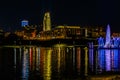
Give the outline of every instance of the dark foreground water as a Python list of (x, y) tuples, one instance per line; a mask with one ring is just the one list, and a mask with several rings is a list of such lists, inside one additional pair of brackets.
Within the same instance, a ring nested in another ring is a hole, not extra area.
[[(120, 74), (120, 50), (118, 49), (101, 49), (93, 48), (91, 49), (84, 46), (69, 46), (62, 44), (57, 44), (50, 47), (32, 46), (1, 46), (0, 49), (0, 80), (6, 80), (4, 79), (11, 80), (90, 80), (90, 78), (87, 76), (102, 75), (116, 75)], [(99, 80), (97, 79), (91, 79), (93, 80)], [(107, 80), (109, 79), (105, 79), (103, 80)]]

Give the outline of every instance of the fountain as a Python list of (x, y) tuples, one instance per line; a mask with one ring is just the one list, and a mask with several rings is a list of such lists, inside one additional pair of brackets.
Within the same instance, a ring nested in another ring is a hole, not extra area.
[(98, 38), (98, 48), (119, 48), (120, 42), (120, 38), (118, 37), (111, 37), (110, 25), (108, 23), (106, 30), (106, 37), (105, 38), (101, 37)]
[(104, 44), (104, 38), (100, 37), (99, 39), (98, 37), (98, 46), (99, 48), (103, 48)]
[(110, 28), (109, 24), (107, 25), (106, 34), (105, 44), (104, 47), (106, 48), (110, 48), (111, 44), (109, 43), (111, 43), (111, 39)]
[[(92, 47), (93, 45), (93, 43), (89, 43), (89, 62), (90, 68), (93, 72), (95, 69), (96, 73), (109, 72), (119, 71), (120, 66), (119, 63), (120, 56), (119, 53), (119, 49), (117, 48), (120, 48), (120, 37), (111, 36), (110, 25), (108, 24), (106, 28), (106, 36), (104, 37), (100, 37), (97, 39), (98, 43), (98, 52), (94, 53), (94, 47)], [(94, 65), (96, 65), (94, 70), (93, 64)]]

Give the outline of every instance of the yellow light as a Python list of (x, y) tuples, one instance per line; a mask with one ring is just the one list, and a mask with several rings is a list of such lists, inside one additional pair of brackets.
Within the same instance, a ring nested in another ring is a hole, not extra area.
[(87, 55), (88, 51), (88, 48), (86, 47), (84, 48), (85, 52), (85, 76), (87, 76), (87, 71), (88, 73), (87, 69), (88, 71), (88, 53)]
[(54, 47), (64, 47), (68, 45), (65, 44), (58, 44), (54, 45)]
[(50, 49), (46, 49), (46, 51), (44, 59), (44, 80), (51, 80), (51, 56), (52, 50)]

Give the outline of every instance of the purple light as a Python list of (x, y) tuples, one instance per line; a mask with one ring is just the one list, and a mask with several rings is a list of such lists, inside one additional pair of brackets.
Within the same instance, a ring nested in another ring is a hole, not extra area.
[(105, 55), (106, 59), (105, 63), (106, 61), (106, 71), (110, 71), (111, 70), (111, 66), (110, 62), (111, 64), (110, 55), (110, 50), (105, 50)]
[(108, 23), (106, 33), (106, 38), (105, 47), (108, 47), (106, 48), (110, 47), (111, 43), (110, 45), (111, 40), (110, 27)]

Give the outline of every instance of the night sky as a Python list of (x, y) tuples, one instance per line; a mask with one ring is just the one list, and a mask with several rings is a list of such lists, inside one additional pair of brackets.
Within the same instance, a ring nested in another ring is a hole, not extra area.
[(16, 28), (19, 26), (20, 26), (20, 21), (24, 19), (27, 19), (31, 25), (34, 24), (42, 24), (43, 16), (45, 11), (50, 11), (51, 13), (52, 25), (89, 25), (93, 26), (100, 25), (107, 26), (105, 25), (110, 24), (112, 31), (114, 31), (118, 32), (120, 29), (119, 25), (120, 21), (120, 5), (119, 0), (15, 0), (0, 0), (0, 26), (7, 28), (11, 27), (15, 29)]

